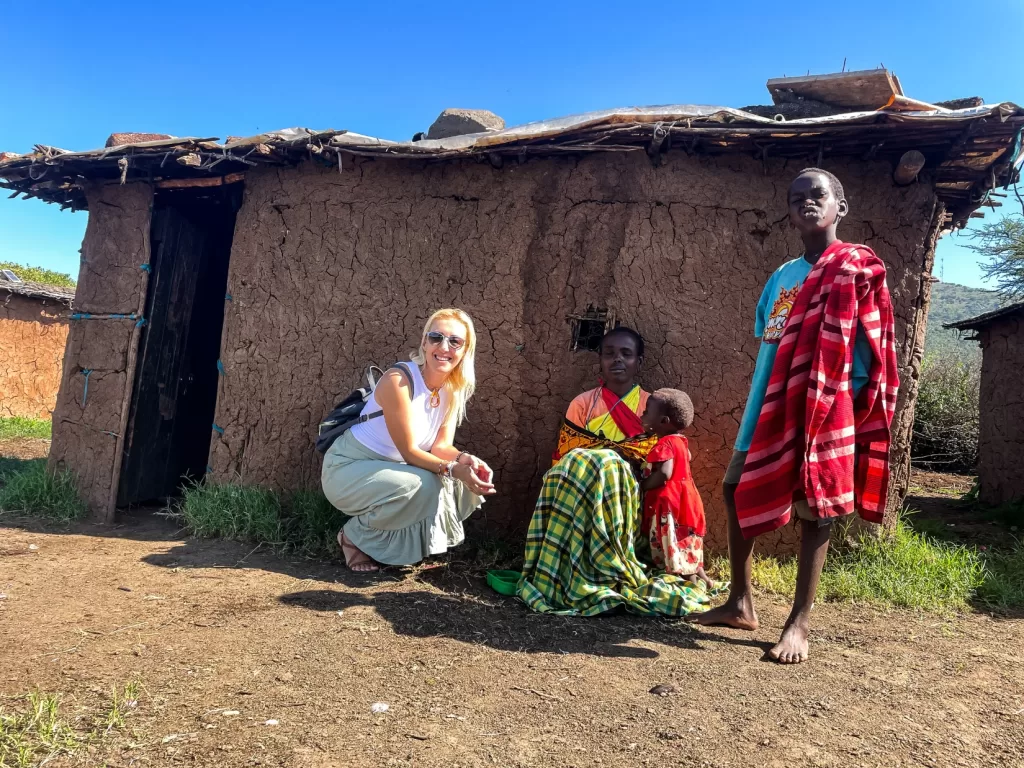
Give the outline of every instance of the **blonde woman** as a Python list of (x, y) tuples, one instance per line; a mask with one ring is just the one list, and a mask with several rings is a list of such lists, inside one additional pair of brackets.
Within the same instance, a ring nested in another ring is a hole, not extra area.
[(356, 425), (334, 443), (325, 456), (321, 481), (326, 498), (351, 518), (337, 536), (349, 568), (360, 573), (379, 570), (379, 564), (408, 565), (442, 552), (464, 541), (463, 521), (484, 502), (482, 497), (495, 493), (491, 471), (485, 462), (454, 446), (455, 430), (465, 416), (466, 406), (475, 388), (476, 333), (471, 318), (460, 309), (442, 309), (434, 313), (425, 325), (418, 349), (410, 362), (387, 371), (363, 408), (364, 415), (382, 411), (384, 415)]

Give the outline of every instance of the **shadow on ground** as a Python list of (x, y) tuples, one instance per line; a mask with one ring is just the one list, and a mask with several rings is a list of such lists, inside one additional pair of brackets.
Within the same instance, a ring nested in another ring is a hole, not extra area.
[(754, 647), (766, 651), (772, 643), (708, 633), (679, 619), (640, 617), (623, 611), (592, 618), (569, 617), (535, 614), (516, 599), (495, 594), (486, 585), (483, 572), (467, 568), (442, 566), (418, 571), (407, 577), (435, 589), (395, 590), (361, 594), (329, 589), (306, 590), (283, 595), (278, 599), (285, 605), (326, 613), (342, 611), (354, 606), (369, 606), (399, 634), (419, 638), (444, 637), (506, 651), (537, 653), (582, 654), (605, 657), (658, 658), (658, 651), (633, 642), (661, 644), (694, 651), (706, 650), (698, 642), (703, 640)]

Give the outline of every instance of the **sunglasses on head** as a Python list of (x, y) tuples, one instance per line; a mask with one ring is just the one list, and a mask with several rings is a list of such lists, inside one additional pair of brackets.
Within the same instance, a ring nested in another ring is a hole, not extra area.
[(465, 344), (465, 340), (457, 336), (448, 336), (436, 331), (431, 331), (426, 334), (427, 340), (434, 345), (438, 345), (447, 340), (449, 347), (453, 350), (458, 350)]

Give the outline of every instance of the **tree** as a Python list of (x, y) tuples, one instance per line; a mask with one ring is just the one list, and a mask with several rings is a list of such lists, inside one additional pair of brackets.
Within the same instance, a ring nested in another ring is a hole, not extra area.
[(999, 220), (990, 222), (970, 236), (977, 243), (967, 246), (976, 252), (988, 258), (988, 263), (981, 265), (986, 277), (995, 281), (997, 289), (1009, 301), (1024, 301), (1024, 215), (1009, 215)]
[(66, 288), (76, 288), (76, 282), (70, 275), (41, 268), (9, 262), (0, 262), (0, 269), (7, 269), (12, 271), (23, 280), (41, 283)]

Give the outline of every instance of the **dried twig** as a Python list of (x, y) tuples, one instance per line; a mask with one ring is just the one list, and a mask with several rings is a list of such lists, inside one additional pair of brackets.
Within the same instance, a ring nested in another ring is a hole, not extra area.
[(513, 686), (512, 689), (533, 694), (543, 699), (562, 702), (564, 700), (559, 697), (548, 694), (529, 688), (525, 688), (517, 686)]

